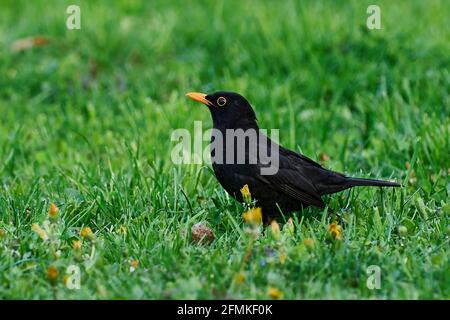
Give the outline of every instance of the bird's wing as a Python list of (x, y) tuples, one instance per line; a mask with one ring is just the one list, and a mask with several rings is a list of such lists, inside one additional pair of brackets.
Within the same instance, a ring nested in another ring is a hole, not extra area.
[(294, 199), (306, 204), (313, 205), (324, 209), (325, 205), (319, 194), (314, 186), (301, 172), (295, 168), (280, 168), (278, 172), (274, 175), (258, 175), (258, 179), (264, 182), (274, 189), (279, 191)]
[(318, 168), (322, 168), (323, 169), (322, 165), (304, 155), (285, 148), (280, 147), (280, 153), (292, 159), (296, 159), (293, 161), (300, 159), (307, 163), (308, 164)]
[[(274, 175), (262, 175), (260, 170), (263, 165), (259, 161), (259, 164), (254, 166), (245, 166), (245, 170), (238, 173), (248, 175), (251, 171), (251, 176), (264, 183), (269, 187), (307, 205), (313, 205), (322, 208), (326, 207), (318, 191), (313, 182), (308, 176), (307, 172), (311, 167), (322, 168), (319, 164), (308, 158), (277, 145), (279, 147), (278, 170)], [(246, 150), (248, 156), (253, 159), (258, 159), (258, 155), (248, 150)], [(258, 148), (266, 148), (270, 150), (274, 142), (266, 138), (272, 144), (260, 146)], [(239, 165), (234, 170), (240, 171)]]

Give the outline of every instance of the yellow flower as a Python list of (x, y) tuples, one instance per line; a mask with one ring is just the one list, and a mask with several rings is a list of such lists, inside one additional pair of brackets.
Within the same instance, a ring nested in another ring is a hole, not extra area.
[(118, 230), (118, 233), (121, 234), (126, 235), (127, 233), (127, 228), (123, 225), (121, 225)]
[(270, 225), (270, 227), (271, 233), (274, 239), (279, 240), (281, 235), (279, 224), (274, 220), (273, 220)]
[(42, 229), (38, 224), (34, 223), (33, 222), (31, 229), (43, 240), (48, 240), (48, 236), (45, 230)]
[(284, 264), (286, 260), (286, 255), (284, 251), (281, 251), (279, 255), (279, 260), (281, 264)]
[(90, 227), (85, 226), (85, 228), (84, 226), (80, 232), (80, 235), (82, 238), (91, 239), (94, 237), (93, 233)]
[(51, 265), (48, 269), (47, 272), (47, 276), (49, 280), (53, 282), (53, 281), (57, 280), (58, 276), (58, 272), (55, 266)]
[(315, 245), (315, 241), (311, 238), (305, 238), (303, 242), (304, 245), (307, 249), (312, 250), (314, 249)]
[(246, 203), (250, 203), (251, 201), (251, 194), (249, 188), (247, 184), (245, 184), (240, 190), (241, 193), (244, 201)]
[(82, 245), (81, 241), (77, 240), (74, 240), (72, 243), (72, 248), (76, 250), (80, 250)]
[(240, 284), (244, 282), (245, 280), (245, 275), (241, 272), (237, 273), (234, 277), (234, 280), (236, 284)]
[(244, 212), (243, 216), (244, 220), (248, 223), (255, 224), (261, 224), (262, 222), (262, 212), (261, 208), (257, 207), (259, 208), (254, 208), (247, 210), (249, 211)]
[(5, 235), (5, 230), (4, 229), (0, 229), (0, 238), (3, 238)]
[(340, 225), (338, 225), (337, 220), (329, 225), (329, 233), (334, 240), (338, 240), (338, 241), (342, 240), (342, 229)]
[(139, 260), (133, 259), (135, 260), (131, 260), (130, 263), (130, 272), (134, 272), (137, 268), (139, 264)]
[(51, 203), (50, 206), (48, 213), (49, 217), (52, 218), (56, 218), (58, 214), (59, 210), (59, 208), (53, 203)]
[(283, 232), (290, 236), (292, 236), (293, 235), (295, 230), (294, 225), (292, 218), (289, 218), (287, 222), (284, 226), (283, 228)]
[(271, 299), (281, 299), (283, 295), (283, 293), (278, 289), (274, 287), (270, 287), (268, 290), (268, 294)]

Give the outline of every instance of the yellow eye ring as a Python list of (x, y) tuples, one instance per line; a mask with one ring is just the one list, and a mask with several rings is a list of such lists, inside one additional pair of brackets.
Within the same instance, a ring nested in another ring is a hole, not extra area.
[(217, 100), (217, 104), (218, 106), (223, 107), (227, 102), (225, 98), (223, 97), (219, 97)]

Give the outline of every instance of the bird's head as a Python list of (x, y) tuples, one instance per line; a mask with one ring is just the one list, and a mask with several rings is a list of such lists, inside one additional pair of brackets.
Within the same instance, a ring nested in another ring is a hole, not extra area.
[(231, 129), (251, 127), (257, 126), (256, 121), (256, 115), (248, 101), (242, 96), (236, 93), (222, 91), (209, 94), (194, 92), (187, 93), (186, 95), (191, 99), (204, 104), (208, 107), (211, 113), (215, 127), (224, 128), (233, 128)]

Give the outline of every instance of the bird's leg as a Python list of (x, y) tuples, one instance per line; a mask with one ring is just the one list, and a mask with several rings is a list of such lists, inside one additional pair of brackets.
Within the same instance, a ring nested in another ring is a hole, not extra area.
[(327, 212), (328, 216), (334, 218), (339, 224), (344, 225), (345, 223), (345, 221), (343, 217), (341, 212), (337, 211), (335, 211), (329, 207), (327, 207)]

